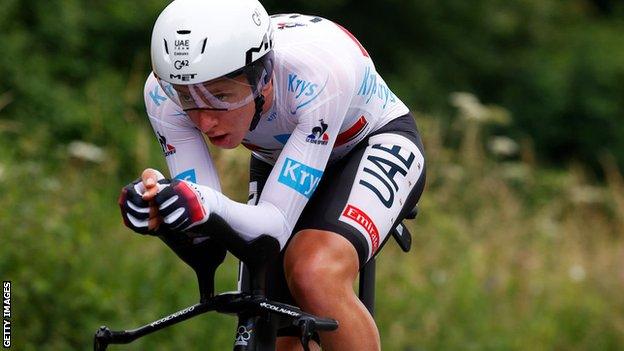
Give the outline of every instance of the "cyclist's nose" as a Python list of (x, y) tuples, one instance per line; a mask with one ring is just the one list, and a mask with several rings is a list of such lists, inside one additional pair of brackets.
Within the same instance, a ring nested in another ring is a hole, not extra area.
[(190, 118), (199, 129), (202, 133), (206, 133), (218, 125), (218, 118), (215, 114), (210, 111), (200, 110), (192, 111), (188, 113)]

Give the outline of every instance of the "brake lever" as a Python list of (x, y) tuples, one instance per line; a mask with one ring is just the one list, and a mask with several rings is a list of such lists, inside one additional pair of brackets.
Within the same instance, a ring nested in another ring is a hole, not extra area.
[(303, 318), (298, 322), (301, 332), (301, 336), (300, 340), (304, 351), (310, 351), (309, 347), (309, 343), (313, 336), (315, 327), (315, 323), (313, 319)]

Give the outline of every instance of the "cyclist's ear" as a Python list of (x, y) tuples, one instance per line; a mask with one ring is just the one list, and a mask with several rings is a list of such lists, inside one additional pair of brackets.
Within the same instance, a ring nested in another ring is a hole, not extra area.
[(264, 96), (268, 96), (267, 95), (273, 88), (273, 77), (271, 77), (269, 81), (263, 86), (262, 91), (261, 91)]

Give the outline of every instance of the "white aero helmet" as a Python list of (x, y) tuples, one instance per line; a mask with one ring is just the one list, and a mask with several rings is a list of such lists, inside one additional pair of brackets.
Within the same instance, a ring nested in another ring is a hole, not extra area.
[[(233, 110), (256, 100), (257, 116), (263, 104), (262, 88), (270, 81), (273, 69), (273, 34), (269, 16), (263, 6), (256, 0), (175, 0), (166, 7), (158, 18), (154, 26), (151, 42), (152, 68), (163, 90), (186, 111), (194, 109)], [(223, 82), (238, 84), (239, 88), (223, 93)]]

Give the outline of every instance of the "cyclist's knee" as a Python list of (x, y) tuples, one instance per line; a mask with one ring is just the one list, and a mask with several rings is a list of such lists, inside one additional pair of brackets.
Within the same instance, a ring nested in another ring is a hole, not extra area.
[(331, 232), (316, 230), (304, 230), (297, 233), (286, 250), (284, 263), (287, 282), (292, 293), (297, 300), (306, 299), (327, 298), (327, 287), (331, 286), (334, 290), (343, 288), (350, 289), (357, 275), (359, 262), (356, 250), (347, 239), (341, 236)]

